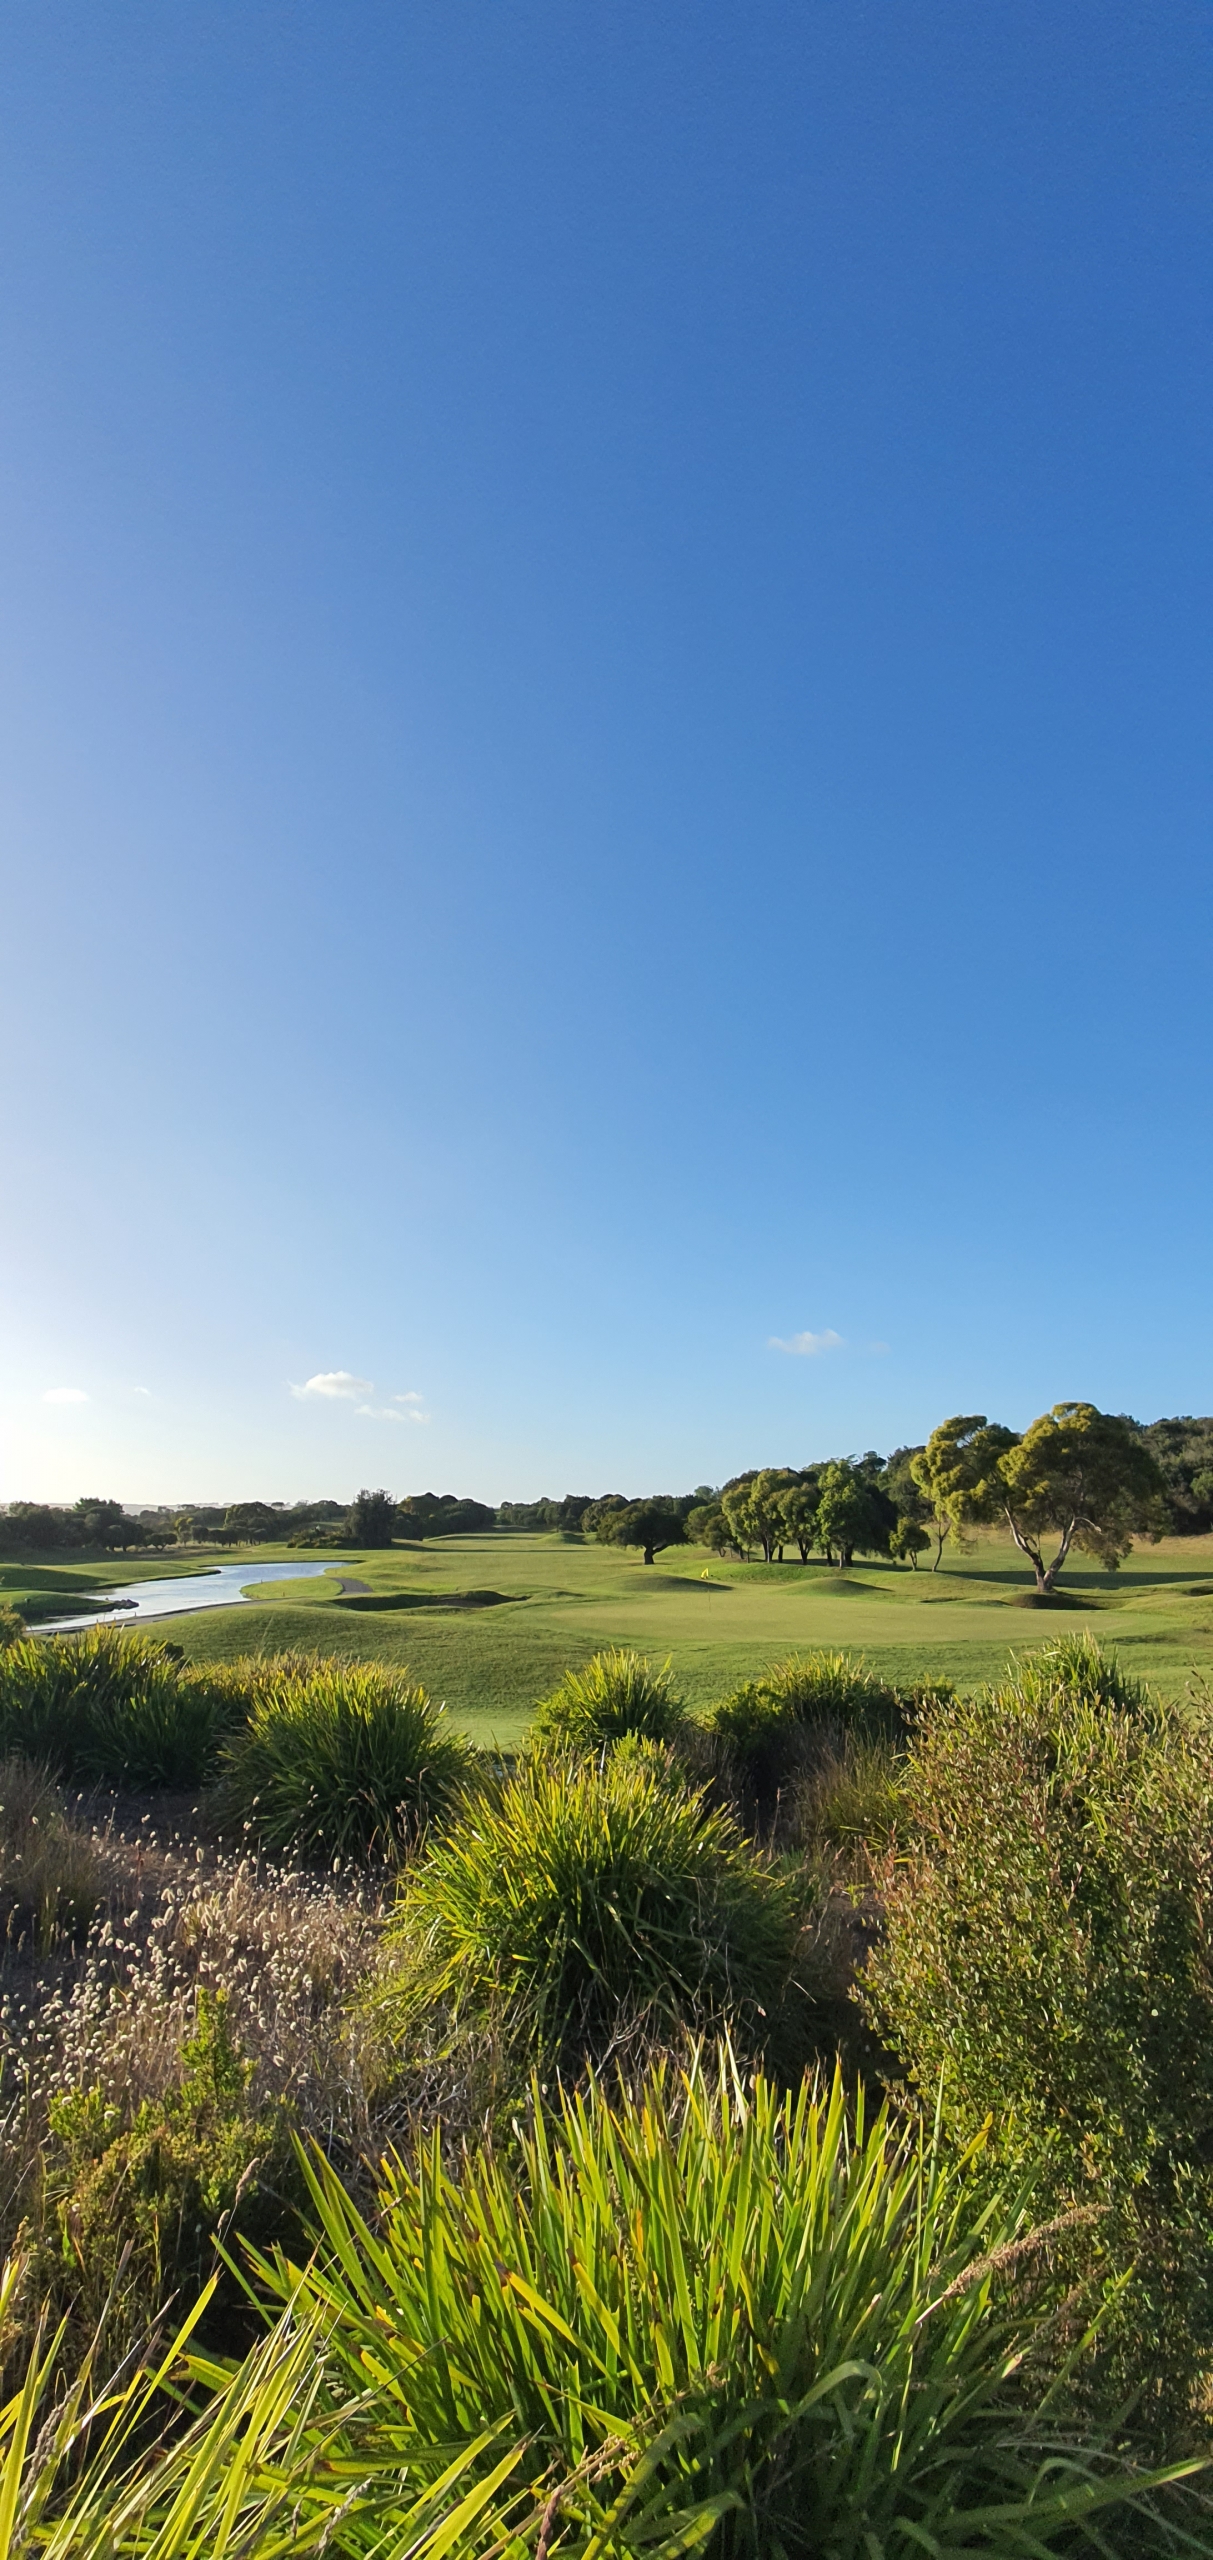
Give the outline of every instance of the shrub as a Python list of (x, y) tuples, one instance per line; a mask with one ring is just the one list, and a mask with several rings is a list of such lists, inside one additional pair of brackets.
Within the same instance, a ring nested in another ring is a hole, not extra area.
[(135, 1787), (182, 1787), (196, 1785), (212, 1768), (221, 1735), (232, 1713), (228, 1690), (205, 1673), (185, 1671), (173, 1652), (133, 1629), (102, 1625), (75, 1636), (23, 1639), (0, 1650), (0, 1752), (18, 1752), (67, 1779), (116, 1781)]
[(403, 2019), (427, 2000), (447, 2002), (455, 2012), (521, 2008), (542, 2049), (572, 2058), (601, 2048), (637, 2019), (655, 2028), (734, 2017), (749, 2034), (780, 2001), (790, 1965), (798, 1912), (792, 1888), (757, 1858), (726, 1813), (710, 1809), (634, 1743), (597, 1765), (527, 1763), (496, 1792), (471, 1804), (457, 1829), (436, 1840), (408, 1874), (389, 1936), (400, 1967), (387, 1999)]
[(26, 1620), (16, 1608), (6, 1604), (0, 1604), (0, 1649), (23, 1640), (27, 1632)]
[(684, 1706), (674, 1693), (669, 1661), (655, 1670), (648, 1660), (633, 1651), (614, 1649), (597, 1654), (581, 1671), (567, 1670), (555, 1691), (538, 1706), (529, 1736), (536, 1747), (593, 1752), (630, 1734), (640, 1734), (662, 1743), (675, 1738), (684, 1720)]
[(280, 2235), (285, 2218), (281, 2186), (293, 2184), (293, 2162), (281, 2109), (254, 2110), (248, 2099), (254, 2064), (240, 2053), (231, 2034), (225, 1994), (199, 1990), (194, 2031), (181, 2045), (174, 2080), (161, 2097), (145, 2099), (131, 2117), (97, 2086), (60, 2092), (51, 2101), (43, 2173), (44, 2206), (56, 2227), (78, 2308), (81, 2294), (99, 2319), (137, 2326), (183, 2285), (192, 2292), (213, 2269), (217, 2243), (234, 2236), (268, 2239)]
[(869, 2014), (959, 2141), (969, 2140), (992, 2111), (1007, 2158), (1041, 2161), (1042, 2190), (1059, 2203), (1095, 2208), (1098, 2249), (1109, 2271), (1133, 2269), (1106, 2351), (1126, 2390), (1147, 2390), (1166, 2425), (1213, 2360), (1213, 1762), (1208, 1737), (1144, 1698), (1092, 1645), (1065, 1643), (1020, 1666), (1007, 1688), (941, 1707), (916, 1736), (903, 1784), (908, 1860), (887, 1876), (887, 1936), (868, 1969)]
[(886, 1742), (849, 1738), (836, 1750), (827, 1752), (794, 1788), (792, 1810), (794, 1827), (801, 1843), (841, 1852), (863, 1851), (877, 1855), (892, 1848), (904, 1813), (902, 1785), (905, 1757)]
[(769, 1821), (780, 1798), (797, 1789), (823, 1756), (834, 1763), (860, 1742), (887, 1748), (904, 1734), (904, 1707), (898, 1696), (866, 1671), (862, 1661), (841, 1652), (792, 1656), (741, 1687), (711, 1710), (701, 1729), (708, 1736), (708, 1756), (713, 1775), (751, 1820)]
[[(1046, 2257), (1019, 2206), (975, 2194), (972, 2176), (916, 2138), (849, 2112), (840, 2076), (782, 2099), (761, 2075), (745, 2082), (726, 2051), (715, 2087), (699, 2060), (681, 2082), (662, 2065), (633, 2096), (564, 2096), (553, 2124), (541, 2111), (511, 2164), (484, 2153), (449, 2169), (436, 2142), (415, 2172), (391, 2162), (372, 2229), (322, 2163), (310, 2175), (321, 2248), (308, 2264), (259, 2269), (274, 2295), (313, 2317), (337, 2396), (373, 2385), (406, 2474), (416, 2456), (523, 2439), (522, 2481), (545, 2512), (540, 2548), (557, 2552), (823, 2554), (842, 2560), (916, 2552), (1034, 2557), (1095, 2546), (1109, 2508), (1142, 2484), (1082, 2453), (1018, 2376), (1054, 2305)], [(1140, 2504), (1130, 2519), (1134, 2552), (1156, 2547)], [(1102, 2506), (1089, 2545), (1082, 2526)]]
[(429, 1823), (448, 1814), (476, 1765), (472, 1749), (406, 1671), (393, 1672), (373, 1664), (336, 1664), (319, 1659), (270, 1666), (258, 1683), (248, 1722), (226, 1745), (220, 1802), (225, 1821), (239, 1821), (271, 1850), (308, 1858), (393, 1857)]

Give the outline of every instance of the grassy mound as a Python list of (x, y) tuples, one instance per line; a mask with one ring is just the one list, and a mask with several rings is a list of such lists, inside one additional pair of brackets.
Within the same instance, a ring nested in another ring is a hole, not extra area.
[(366, 1663), (341, 1665), (319, 1658), (284, 1657), (263, 1667), (248, 1666), (257, 1676), (249, 1720), (226, 1745), (219, 1804), (227, 1826), (241, 1825), (272, 1851), (305, 1858), (395, 1857), (430, 1823), (447, 1815), (476, 1765), (471, 1749), (409, 1673)]
[(674, 1693), (670, 1663), (657, 1668), (635, 1651), (613, 1649), (598, 1654), (580, 1670), (567, 1670), (556, 1689), (538, 1705), (530, 1736), (535, 1748), (593, 1752), (636, 1734), (661, 1743), (675, 1738), (684, 1720), (683, 1703)]
[(781, 2001), (795, 1938), (798, 1907), (791, 1887), (758, 1859), (726, 1813), (712, 1810), (670, 1774), (653, 1750), (625, 1743), (601, 1765), (527, 1763), (497, 1791), (470, 1804), (458, 1828), (437, 1839), (409, 1872), (390, 1936), (400, 1967), (389, 2001), (403, 2021), (415, 2007), (439, 1999), (461, 2012), (522, 2011), (541, 2051), (568, 2056), (603, 2050), (630, 2020), (654, 2030), (734, 2019), (750, 2035)]
[(230, 1678), (184, 1667), (173, 1650), (134, 1630), (106, 1625), (77, 1635), (19, 1640), (0, 1648), (0, 1754), (17, 1753), (68, 1780), (108, 1781), (138, 1788), (192, 1787), (212, 1772), (221, 1738), (241, 1704)]

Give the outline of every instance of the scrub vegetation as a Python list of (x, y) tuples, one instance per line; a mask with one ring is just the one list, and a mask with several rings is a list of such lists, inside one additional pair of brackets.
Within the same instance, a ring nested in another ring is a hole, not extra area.
[(279, 1652), (201, 1670), (153, 1635), (107, 1630), (14, 1642), (0, 1651), (0, 2144), (2, 2527), (8, 2552), (330, 2554), (705, 2554), (1147, 2553), (1213, 2550), (1213, 2045), (1212, 1715), (1197, 1692), (1169, 1704), (1083, 1631), (1020, 1651), (997, 1684), (892, 1680), (837, 1645), (786, 1652), (696, 1707), (661, 1660), (610, 1647), (546, 1687), (518, 1755), (475, 1748), (404, 1669)]

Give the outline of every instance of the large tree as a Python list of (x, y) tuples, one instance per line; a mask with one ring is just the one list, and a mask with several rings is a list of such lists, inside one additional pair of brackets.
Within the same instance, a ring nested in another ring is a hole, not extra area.
[(789, 1469), (761, 1469), (736, 1486), (726, 1489), (723, 1499), (723, 1507), (736, 1541), (744, 1549), (755, 1543), (760, 1547), (764, 1561), (782, 1560), (783, 1548), (789, 1535), (783, 1507), (784, 1497), (796, 1481)]
[[(1167, 1524), (1166, 1488), (1160, 1467), (1132, 1424), (1122, 1417), (1105, 1414), (1087, 1402), (1060, 1403), (1033, 1422), (1026, 1433), (998, 1457), (994, 1491), (1018, 1548), (1033, 1566), (1038, 1593), (1049, 1594), (1073, 1547), (1093, 1555), (1113, 1572), (1131, 1548), (1135, 1531), (1158, 1536)], [(1043, 1541), (1057, 1536), (1057, 1549), (1046, 1562)]]
[(819, 1479), (816, 1471), (803, 1471), (785, 1489), (778, 1500), (785, 1535), (797, 1546), (801, 1563), (807, 1565), (818, 1536)]
[(643, 1549), (643, 1564), (651, 1566), (657, 1553), (671, 1546), (686, 1543), (686, 1529), (680, 1511), (668, 1500), (656, 1498), (625, 1505), (622, 1509), (609, 1512), (598, 1528), (598, 1538), (604, 1542)]
[(348, 1514), (348, 1532), (352, 1541), (365, 1547), (386, 1548), (391, 1546), (396, 1523), (397, 1504), (394, 1497), (384, 1489), (371, 1490), (364, 1488), (357, 1494)]
[(909, 1456), (909, 1474), (923, 1496), (937, 1542), (932, 1571), (937, 1571), (948, 1536), (962, 1538), (965, 1528), (993, 1518), (1002, 1505), (1001, 1487), (996, 1472), (1000, 1458), (1015, 1444), (1015, 1434), (1002, 1425), (990, 1424), (984, 1414), (951, 1416), (932, 1433), (925, 1447)]
[(863, 1465), (850, 1460), (837, 1460), (821, 1469), (817, 1516), (817, 1538), (823, 1552), (843, 1570), (850, 1566), (856, 1551), (885, 1555), (897, 1515), (893, 1504)]

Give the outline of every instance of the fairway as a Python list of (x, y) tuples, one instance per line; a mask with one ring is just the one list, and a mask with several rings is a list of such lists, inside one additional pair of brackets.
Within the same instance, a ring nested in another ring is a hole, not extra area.
[[(1166, 1541), (1136, 1551), (1118, 1577), (1079, 1569), (1066, 1578), (1065, 1607), (1038, 1611), (1024, 1605), (1030, 1582), (1008, 1541), (986, 1536), (968, 1556), (948, 1555), (939, 1574), (864, 1561), (844, 1576), (818, 1562), (766, 1566), (708, 1559), (698, 1547), (669, 1551), (650, 1568), (615, 1549), (560, 1536), (497, 1532), (419, 1547), (336, 1555), (332, 1573), (310, 1583), (263, 1587), (254, 1603), (159, 1622), (160, 1630), (199, 1661), (291, 1647), (408, 1666), (478, 1739), (511, 1743), (522, 1733), (534, 1705), (564, 1669), (613, 1644), (671, 1660), (688, 1702), (701, 1707), (791, 1650), (841, 1647), (863, 1654), (874, 1669), (902, 1681), (942, 1675), (965, 1688), (1001, 1675), (1011, 1654), (1085, 1625), (1163, 1695), (1180, 1695), (1194, 1675), (1213, 1677), (1213, 1537)], [(183, 1570), (179, 1558), (94, 1566), (0, 1566), (0, 1596), (17, 1602)], [(342, 1578), (370, 1586), (365, 1599), (340, 1596)], [(273, 1548), (249, 1551), (263, 1562)]]

